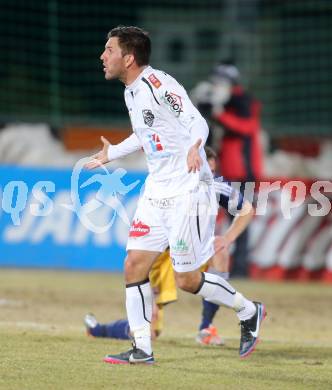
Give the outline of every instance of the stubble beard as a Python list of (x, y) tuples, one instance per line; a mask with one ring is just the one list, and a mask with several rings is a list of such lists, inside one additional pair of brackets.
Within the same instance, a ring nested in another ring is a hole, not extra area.
[(105, 79), (108, 80), (113, 80), (118, 79), (116, 80), (121, 80), (121, 74), (120, 72), (116, 73), (111, 73), (110, 71), (106, 71), (105, 74)]
[(105, 79), (107, 80), (111, 80), (115, 77), (113, 77), (110, 71), (106, 70), (105, 75)]

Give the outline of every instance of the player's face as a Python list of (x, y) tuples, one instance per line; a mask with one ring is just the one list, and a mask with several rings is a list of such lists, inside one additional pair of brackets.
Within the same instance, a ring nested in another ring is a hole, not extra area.
[(210, 158), (207, 160), (210, 168), (213, 174), (215, 174), (216, 173), (217, 163), (215, 158)]
[(105, 49), (100, 58), (102, 61), (104, 69), (105, 77), (107, 80), (116, 79), (122, 79), (126, 69), (125, 64), (125, 60), (118, 42), (118, 37), (112, 37), (106, 42)]

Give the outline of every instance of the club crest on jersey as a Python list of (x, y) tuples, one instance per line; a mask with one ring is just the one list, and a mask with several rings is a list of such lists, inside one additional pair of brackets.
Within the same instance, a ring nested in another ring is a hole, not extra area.
[(155, 118), (151, 110), (147, 109), (142, 110), (142, 111), (144, 122), (147, 126), (151, 127), (153, 125), (154, 119)]
[(178, 117), (182, 111), (183, 113), (183, 108), (181, 96), (178, 95), (174, 93), (167, 91), (166, 91), (164, 96), (165, 100), (172, 110)]
[(162, 84), (158, 78), (153, 74), (150, 74), (148, 78), (149, 80), (155, 87), (156, 88), (158, 89)]
[(149, 226), (144, 224), (142, 221), (138, 220), (137, 221), (133, 221), (133, 222), (130, 228), (129, 237), (141, 237), (146, 235), (149, 234), (150, 230), (150, 228)]

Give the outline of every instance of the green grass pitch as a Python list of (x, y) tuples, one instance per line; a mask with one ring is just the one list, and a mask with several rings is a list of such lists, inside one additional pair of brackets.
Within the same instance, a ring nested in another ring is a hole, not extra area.
[(85, 312), (93, 311), (101, 322), (125, 317), (123, 277), (116, 274), (55, 271), (0, 269), (0, 390), (83, 389), (136, 389), (228, 389), (254, 390), (287, 389), (332, 389), (332, 285), (317, 284), (275, 283), (233, 280), (233, 285), (250, 298), (265, 301), (268, 315), (263, 324), (260, 342), (255, 353), (245, 360), (238, 358), (239, 330), (237, 316), (229, 309), (221, 308), (217, 315), (216, 324), (226, 341), (226, 347), (203, 347), (196, 344), (194, 339), (200, 316), (200, 298), (180, 292), (178, 302), (165, 307), (165, 330), (153, 346), (157, 363), (153, 366), (113, 366), (102, 362), (104, 354), (126, 350), (129, 346), (128, 342), (103, 339), (95, 339), (86, 336), (82, 320)]

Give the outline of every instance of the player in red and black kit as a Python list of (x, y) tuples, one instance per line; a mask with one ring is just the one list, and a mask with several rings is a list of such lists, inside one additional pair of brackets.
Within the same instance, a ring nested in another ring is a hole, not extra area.
[[(230, 61), (220, 62), (213, 70), (210, 80), (201, 82), (192, 92), (193, 98), (198, 108), (207, 119), (212, 129), (211, 133), (213, 138), (217, 135), (218, 129), (222, 128), (223, 132), (219, 142), (219, 165), (220, 173), (228, 182), (241, 182), (241, 192), (244, 192), (245, 182), (257, 182), (262, 177), (262, 150), (260, 142), (260, 128), (261, 103), (248, 93), (240, 83), (240, 74), (236, 66)], [(247, 256), (248, 252), (248, 230), (245, 230), (237, 240), (233, 258), (233, 264), (231, 268), (231, 276), (244, 277), (248, 272)]]

